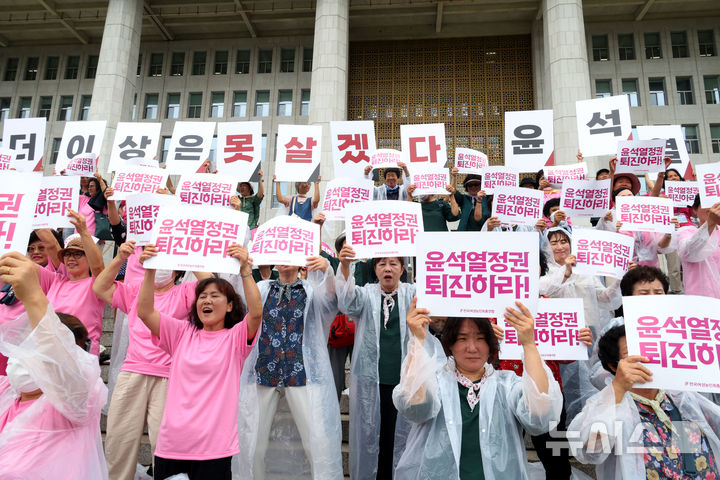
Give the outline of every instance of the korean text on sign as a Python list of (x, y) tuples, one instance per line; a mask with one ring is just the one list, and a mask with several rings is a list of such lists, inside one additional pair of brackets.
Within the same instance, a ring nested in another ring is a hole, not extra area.
[(699, 192), (699, 186), (697, 181), (664, 181), (665, 194), (673, 201), (674, 206), (680, 208), (688, 207), (692, 205), (696, 196)]
[(120, 122), (118, 123), (110, 159), (108, 170), (114, 172), (120, 169), (124, 166), (130, 165), (137, 161), (145, 159), (155, 167), (159, 166), (155, 158), (155, 154), (160, 136), (161, 124), (157, 123)]
[(628, 354), (646, 356), (650, 361), (645, 366), (653, 372), (652, 382), (642, 384), (642, 388), (658, 388), (707, 392), (720, 392), (720, 300), (708, 297), (675, 295), (623, 297), (623, 308), (625, 320)]
[(309, 181), (319, 168), (322, 144), (322, 125), (279, 125), (276, 146), (276, 166), (275, 171), (277, 181)]
[(544, 168), (544, 173), (547, 181), (554, 186), (560, 186), (567, 180), (584, 180), (587, 175), (587, 164), (583, 162), (578, 164), (555, 166), (548, 166)]
[(662, 139), (659, 140), (644, 140), (624, 141), (618, 142), (617, 163), (615, 173), (629, 173), (640, 174), (665, 172), (664, 154), (666, 141)]
[(504, 138), (505, 152), (505, 166), (520, 171), (537, 171), (543, 168), (553, 157), (554, 145), (553, 122), (553, 110), (536, 110), (534, 111), (525, 111), (505, 112), (505, 134)]
[(506, 306), (514, 305), (514, 300), (520, 300), (534, 312), (537, 303), (538, 273), (538, 237), (536, 232), (518, 233), (511, 235), (494, 232), (421, 232), (418, 238), (417, 273), (418, 293), (418, 305), (429, 309), (432, 315), (449, 316), (491, 316), (503, 311)]
[(23, 172), (42, 171), (43, 150), (44, 150), (46, 126), (47, 121), (45, 117), (37, 118), (8, 118), (3, 121), (3, 129), (2, 133), (3, 147), (8, 148), (15, 151), (16, 155), (14, 167), (18, 172)]
[(243, 244), (245, 237), (248, 215), (243, 212), (216, 207), (181, 205), (183, 206), (162, 206), (157, 215), (151, 238), (158, 250), (158, 255), (145, 262), (146, 268), (151, 268), (233, 273), (239, 273), (240, 264), (236, 259), (227, 256), (227, 249), (234, 243)]
[(467, 148), (457, 147), (455, 150), (455, 166), (458, 170), (458, 174), (482, 174), (481, 170), (489, 165), (487, 155), (481, 152)]
[(177, 206), (181, 202), (177, 196), (151, 193), (143, 193), (141, 194), (133, 194), (128, 196), (126, 208), (127, 216), (127, 241), (135, 241), (137, 246), (144, 246), (150, 242), (152, 232), (160, 207), (165, 206)]
[(346, 207), (346, 228), (348, 244), (352, 246), (358, 258), (367, 258), (397, 256), (414, 256), (417, 233), (423, 229), (422, 214), (420, 204), (412, 202), (382, 201), (367, 202), (352, 204)]
[[(535, 319), (535, 341), (542, 359), (559, 360), (588, 360), (588, 350), (578, 339), (580, 329), (585, 327), (583, 298), (540, 298), (538, 302), (538, 310)], [(519, 343), (516, 330), (502, 318), (502, 325), (504, 329), (504, 339), (501, 346), (500, 359), (522, 359), (522, 347)]]
[(577, 260), (577, 264), (573, 269), (573, 274), (586, 275), (595, 275), (608, 276), (620, 279), (628, 269), (634, 250), (634, 238), (626, 235), (592, 229), (574, 228), (572, 235), (572, 248)]
[(273, 218), (259, 227), (255, 233), (252, 244), (248, 253), (256, 265), (293, 265), (302, 266), (307, 264), (307, 257), (320, 255), (320, 225), (308, 222), (297, 217), (285, 215)]
[(0, 195), (0, 255), (5, 254), (9, 251), (26, 252), (29, 238), (32, 228), (36, 201), (39, 193), (42, 175), (32, 173), (22, 173), (10, 171), (0, 173), (0, 182), (3, 186)]
[(33, 228), (73, 228), (66, 213), (70, 209), (78, 211), (80, 182), (79, 177), (53, 176), (42, 177), (41, 187), (39, 193), (35, 209), (35, 218), (33, 222)]
[(192, 175), (185, 175), (181, 177), (176, 193), (179, 196), (182, 203), (190, 205), (229, 206), (230, 198), (234, 192), (234, 188), (235, 182), (228, 177), (215, 174), (196, 174)]
[(701, 207), (706, 208), (710, 208), (716, 203), (720, 202), (720, 162), (708, 164), (699, 164), (695, 166), (699, 187), (699, 191), (701, 203)]
[(251, 121), (249, 122), (221, 122), (217, 124), (217, 169), (220, 174), (231, 176), (240, 181), (250, 181), (254, 174), (259, 168), (262, 159), (261, 155), (262, 151), (262, 121)]
[(627, 231), (640, 231), (666, 233), (672, 233), (675, 229), (673, 222), (672, 224), (673, 212), (673, 207), (672, 200), (668, 198), (646, 197), (618, 196), (616, 199), (616, 216), (617, 220), (623, 223), (621, 229)]
[(542, 216), (543, 198), (545, 194), (541, 191), (516, 187), (512, 188), (504, 187), (496, 187), (495, 191), (492, 211), (492, 215), (498, 217), (501, 222), (522, 225), (534, 226)]
[(577, 101), (576, 106), (576, 114), (578, 133), (579, 147), (585, 156), (593, 156), (616, 153), (617, 142), (631, 138), (631, 120), (629, 106), (626, 95), (615, 96)]
[(447, 171), (437, 172), (421, 171), (416, 173), (415, 169), (411, 173), (411, 183), (416, 187), (412, 196), (438, 194), (448, 194), (447, 187), (449, 184), (449, 174)]
[(335, 178), (343, 177), (360, 178), (364, 177), (364, 168), (370, 161), (370, 155), (375, 149), (375, 134), (373, 121), (332, 121), (330, 126), (331, 145), (333, 156)]
[(374, 169), (387, 168), (398, 168), (398, 162), (401, 162), (401, 152), (393, 149), (377, 149), (371, 156), (370, 161)]
[(215, 130), (215, 122), (192, 122), (176, 121), (174, 126), (167, 157), (166, 169), (171, 174), (178, 174), (183, 175), (196, 173), (202, 168), (202, 164), (209, 158), (213, 134)]
[(518, 187), (519, 183), (519, 174), (517, 171), (513, 171), (501, 166), (489, 166), (482, 169), (482, 188), (488, 195), (492, 195), (496, 187)]
[(411, 170), (419, 168), (428, 169), (444, 167), (447, 161), (445, 127), (445, 123), (437, 123), (433, 124), (400, 125), (401, 141), (401, 151), (404, 158), (404, 162), (409, 166)]
[(128, 195), (136, 193), (154, 193), (159, 189), (166, 187), (168, 173), (159, 168), (124, 165), (120, 165), (113, 179), (112, 185), (113, 191), (113, 200), (124, 200)]
[(328, 183), (321, 209), (328, 220), (344, 220), (345, 216), (344, 210), (348, 204), (372, 200), (374, 186), (372, 180), (349, 178), (336, 178)]
[(15, 151), (7, 148), (0, 147), (0, 171), (7, 170), (15, 169), (14, 160), (15, 162), (16, 153)]
[(681, 125), (655, 125), (650, 126), (638, 125), (637, 130), (640, 140), (663, 139), (665, 142), (664, 156), (671, 158), (671, 167), (679, 171), (681, 176), (687, 177), (690, 170), (690, 159), (687, 150), (683, 130)]
[(560, 210), (564, 211), (569, 217), (601, 217), (605, 215), (610, 208), (611, 180), (607, 179), (598, 181), (590, 180), (564, 180), (561, 197)]

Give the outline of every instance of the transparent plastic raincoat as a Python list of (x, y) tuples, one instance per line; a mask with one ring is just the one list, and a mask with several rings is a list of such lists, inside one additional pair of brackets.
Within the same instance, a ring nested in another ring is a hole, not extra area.
[[(378, 378), (379, 344), (381, 321), (381, 296), (379, 284), (371, 284), (361, 287), (355, 285), (353, 265), (348, 279), (346, 281), (339, 268), (336, 277), (339, 310), (350, 317), (356, 324), (355, 339), (351, 363), (349, 404), (350, 418), (349, 434), (350, 454), (350, 471), (352, 480), (366, 480), (375, 479), (379, 449), (380, 419), (380, 398)], [(409, 333), (405, 319), (410, 305), (415, 294), (415, 285), (400, 283), (398, 290), (398, 300), (402, 353), (404, 360)], [(411, 424), (398, 413), (396, 424), (394, 446), (394, 465), (400, 459)]]
[[(596, 465), (597, 480), (646, 480), (646, 471), (642, 452), (636, 447), (642, 447), (641, 420), (635, 403), (627, 392), (621, 402), (616, 404), (615, 393), (609, 376), (605, 388), (589, 399), (582, 411), (569, 425), (568, 432), (572, 454), (582, 463)], [(683, 421), (694, 422), (703, 432), (716, 459), (720, 457), (720, 443), (717, 432), (720, 432), (720, 407), (698, 393), (690, 392), (666, 391), (681, 414)], [(600, 453), (590, 453), (586, 448), (592, 435)], [(620, 447), (623, 452), (615, 452)], [(579, 435), (572, 439), (571, 434)]]
[(685, 295), (697, 295), (720, 298), (720, 235), (717, 226), (710, 235), (707, 222), (699, 228), (691, 226), (682, 227), (678, 232), (678, 254), (682, 262), (684, 289)]
[[(6, 425), (0, 433), (0, 478), (31, 478), (35, 480), (47, 480), (108, 479), (100, 432), (100, 411), (107, 398), (107, 390), (100, 376), (100, 368), (96, 357), (77, 346), (72, 332), (61, 322), (49, 305), (48, 310), (35, 329), (31, 331), (26, 315), (0, 326), (0, 352), (20, 362), (26, 369), (43, 394), (26, 409)], [(6, 412), (16, 401), (19, 395), (9, 384), (7, 377), (1, 376), (0, 381), (0, 414)]]
[[(395, 406), (413, 425), (403, 454), (395, 471), (395, 480), (416, 479), (458, 479), (462, 436), (462, 416), (456, 376), (454, 359), (446, 357), (438, 339), (427, 334), (423, 345), (412, 335), (407, 348), (412, 352), (403, 362), (401, 382), (392, 393)], [(559, 421), (562, 404), (562, 393), (549, 368), (544, 365), (549, 387), (547, 394), (541, 394), (525, 369), (522, 378), (511, 371), (493, 371), (479, 391), (479, 432), (484, 476), (486, 480), (528, 479), (526, 450), (521, 427), (533, 435), (545, 433), (550, 429), (550, 423)], [(485, 369), (493, 369), (487, 363)]]
[[(307, 382), (305, 387), (312, 414), (310, 429), (313, 478), (319, 480), (343, 479), (341, 447), (342, 438), (340, 414), (334, 381), (327, 351), (327, 342), (329, 331), (337, 306), (333, 270), (329, 265), (326, 272), (317, 271), (309, 272), (307, 281), (302, 281), (307, 297), (304, 315), (304, 325), (302, 350)], [(258, 354), (257, 342), (244, 364), (240, 389), (238, 426), (240, 453), (233, 462), (233, 479), (246, 480), (253, 478), (253, 463), (259, 423), (258, 410), (264, 407), (258, 404), (256, 366)], [(266, 462), (268, 474), (295, 476), (301, 475), (306, 458), (298, 432), (294, 424), (288, 428), (270, 429), (270, 442), (282, 445), (282, 457)], [(271, 281), (263, 281), (258, 283), (263, 305), (269, 292)], [(255, 336), (262, 334), (260, 329)]]

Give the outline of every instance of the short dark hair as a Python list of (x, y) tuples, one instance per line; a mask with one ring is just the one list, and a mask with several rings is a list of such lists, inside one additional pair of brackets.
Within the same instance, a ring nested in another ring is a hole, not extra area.
[(544, 171), (545, 170), (541, 169), (535, 173), (535, 183), (539, 185), (540, 180), (544, 175)]
[(614, 375), (620, 358), (619, 343), (618, 345), (619, 339), (626, 336), (625, 325), (619, 325), (608, 330), (598, 341), (598, 357), (604, 369)]
[(550, 216), (550, 209), (553, 207), (559, 207), (560, 205), (560, 198), (552, 198), (547, 201), (543, 207), (543, 214), (544, 216), (549, 218)]
[(401, 169), (399, 168), (386, 168), (384, 172), (384, 177), (387, 177), (387, 174), (390, 173), (395, 173), (398, 178), (400, 178), (401, 174)]
[(103, 191), (101, 187), (101, 185), (98, 179), (94, 177), (90, 177), (88, 181), (88, 185), (89, 187), (90, 183), (94, 183), (96, 187), (97, 192), (101, 192)]
[(464, 321), (468, 320), (474, 323), (478, 328), (481, 334), (483, 334), (489, 347), (488, 363), (497, 367), (500, 347), (499, 342), (495, 334), (489, 319), (485, 318), (457, 317), (451, 317), (447, 319), (442, 331), (441, 342), (446, 355), (450, 356), (452, 347), (456, 342), (461, 327)]
[[(387, 257), (374, 257), (376, 258), (372, 258), (372, 263), (371, 261), (373, 271), (375, 270), (377, 263), (378, 263), (385, 258), (389, 258)], [(405, 261), (404, 257), (389, 257), (392, 258), (397, 258), (401, 264), (402, 267), (405, 267)]]
[(88, 339), (88, 333), (86, 328), (82, 322), (79, 319), (72, 315), (59, 312), (55, 312), (60, 320), (73, 334), (76, 344), (84, 350)]
[(596, 177), (600, 176), (602, 174), (610, 174), (610, 170), (606, 168), (600, 168), (596, 173)]
[[(54, 229), (50, 229), (50, 230), (57, 241), (61, 248), (64, 246), (64, 241), (61, 233)], [(35, 242), (42, 241), (38, 236), (36, 232), (32, 231), (29, 238), (28, 246)]]
[(525, 177), (520, 180), (519, 185), (521, 187), (523, 187), (523, 185), (528, 184), (532, 185), (533, 189), (537, 189), (538, 186), (536, 182), (533, 178), (529, 177)]
[(621, 280), (620, 285), (621, 292), (623, 296), (632, 296), (633, 294), (634, 286), (638, 283), (650, 283), (658, 279), (662, 284), (665, 294), (667, 294), (669, 289), (669, 281), (666, 275), (658, 268), (649, 266), (639, 266), (626, 272)]
[(562, 229), (558, 229), (552, 231), (547, 234), (547, 241), (549, 242), (555, 237), (559, 235), (566, 239), (568, 243), (572, 243), (570, 233), (566, 231), (568, 230)]
[[(630, 188), (624, 187), (620, 187), (614, 190), (612, 195), (613, 199), (615, 199), (619, 193), (625, 190), (627, 190), (631, 192), (632, 194), (632, 190)], [(634, 194), (633, 195), (634, 197)]]
[(700, 195), (698, 194), (697, 193), (693, 202), (692, 207), (694, 210), (698, 210), (699, 209), (701, 204)]
[(198, 330), (203, 329), (203, 325), (199, 318), (197, 310), (197, 298), (209, 285), (214, 284), (222, 294), (226, 296), (228, 302), (232, 303), (232, 310), (225, 314), (224, 324), (224, 328), (228, 329), (241, 322), (245, 316), (246, 312), (245, 307), (231, 284), (227, 281), (223, 279), (215, 277), (211, 277), (199, 281), (195, 289), (195, 298), (190, 315), (190, 321)]
[(346, 233), (344, 232), (337, 236), (334, 245), (337, 254), (339, 255), (339, 253), (343, 246), (345, 245), (346, 241)]

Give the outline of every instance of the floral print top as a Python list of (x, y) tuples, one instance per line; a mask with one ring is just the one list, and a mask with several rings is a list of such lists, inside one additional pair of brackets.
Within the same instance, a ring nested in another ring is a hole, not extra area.
[(266, 301), (263, 308), (262, 331), (258, 340), (258, 355), (256, 364), (257, 384), (270, 387), (301, 386), (306, 385), (306, 374), (304, 366), (302, 349), (304, 325), (304, 312), (307, 299), (307, 294), (300, 280), (292, 284), (284, 284), (275, 279), (270, 287)]
[[(684, 438), (690, 448), (687, 453), (691, 452), (697, 474), (686, 474), (679, 442), (674, 445), (672, 438), (673, 434), (668, 426), (661, 421), (650, 406), (635, 401), (643, 426), (643, 443), (645, 448), (644, 459), (647, 480), (707, 480), (719, 478), (715, 460), (706, 437), (697, 425), (690, 422), (684, 423), (684, 435), (681, 430), (680, 438)], [(659, 406), (671, 417), (670, 412), (677, 409), (665, 394)]]

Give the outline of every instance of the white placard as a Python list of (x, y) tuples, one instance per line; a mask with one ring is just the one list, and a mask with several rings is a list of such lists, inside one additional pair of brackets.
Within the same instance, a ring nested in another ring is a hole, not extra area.
[(61, 142), (59, 148), (55, 170), (58, 175), (64, 171), (66, 175), (77, 175), (90, 176), (97, 171), (97, 163), (100, 153), (105, 133), (106, 121), (72, 121), (66, 122)]
[[(586, 327), (583, 302), (583, 298), (540, 298), (538, 302), (534, 333), (536, 345), (541, 356), (544, 360), (564, 361), (569, 360), (588, 360), (588, 348), (578, 340), (579, 330)], [(504, 360), (522, 360), (523, 347), (519, 344), (516, 330), (500, 316), (499, 319), (504, 330), (504, 338), (501, 344), (499, 359)]]
[(667, 198), (637, 196), (618, 196), (616, 199), (616, 219), (622, 223), (621, 230), (626, 231), (656, 232), (663, 233), (671, 233), (675, 231), (675, 227), (672, 222), (673, 214), (673, 203), (671, 199)]
[(235, 244), (243, 245), (245, 239), (248, 217), (247, 213), (220, 207), (196, 206), (182, 205), (180, 206), (164, 206), (159, 209), (150, 240), (158, 248), (158, 255), (145, 261), (145, 268), (199, 271), (237, 274), (240, 270), (240, 261), (226, 255), (230, 245)]
[(704, 392), (720, 392), (720, 323), (717, 316), (720, 311), (720, 300), (708, 297), (685, 295), (654, 295), (623, 297), (623, 306), (628, 356), (640, 355), (647, 357), (651, 362), (642, 364), (653, 373), (652, 382), (634, 385), (638, 388), (652, 388)]
[(176, 121), (174, 127), (166, 160), (167, 173), (180, 175), (198, 173), (202, 168), (203, 163), (208, 160), (211, 147), (213, 134), (215, 130), (216, 122), (188, 122)]
[(577, 264), (573, 269), (573, 274), (584, 275), (590, 275), (609, 276), (614, 278), (621, 279), (627, 271), (634, 252), (634, 237), (617, 233), (587, 228), (574, 228), (572, 234), (571, 250), (577, 258)]
[(448, 170), (440, 171), (417, 171), (417, 169), (410, 172), (410, 182), (415, 188), (412, 193), (413, 197), (428, 195), (449, 195), (447, 187), (450, 183), (450, 176)]
[(502, 316), (507, 306), (515, 307), (515, 300), (520, 300), (533, 312), (537, 308), (539, 277), (539, 245), (537, 232), (519, 232), (511, 234), (499, 232), (421, 232), (417, 238), (417, 285), (418, 307), (429, 308), (431, 315), (444, 316), (473, 317)]
[(249, 254), (255, 265), (285, 265), (306, 266), (308, 257), (314, 257), (320, 255), (320, 225), (306, 221), (295, 216), (283, 215), (272, 218), (259, 226), (255, 233), (249, 250)]
[(117, 201), (124, 200), (128, 195), (140, 193), (154, 193), (159, 189), (166, 188), (168, 174), (165, 169), (127, 165), (121, 165), (116, 172), (112, 182), (113, 196), (109, 199)]
[(680, 208), (684, 208), (693, 205), (695, 197), (699, 192), (699, 185), (697, 181), (665, 181), (664, 183), (665, 195), (672, 200), (675, 207)]
[(161, 130), (161, 123), (157, 122), (150, 123), (142, 122), (118, 122), (108, 167), (108, 171), (115, 172), (125, 166), (132, 165), (134, 160), (145, 159), (145, 165), (150, 166), (159, 167), (156, 157), (156, 153), (158, 149)]
[(326, 220), (345, 220), (345, 209), (348, 204), (372, 200), (374, 191), (374, 183), (370, 180), (366, 179), (348, 178), (337, 178), (328, 182), (323, 200), (321, 206), (321, 210), (325, 214)]
[(15, 150), (0, 147), (0, 171), (11, 170), (17, 170), (14, 164), (16, 159), (16, 154)]
[(374, 122), (370, 120), (362, 121), (330, 121), (330, 127), (331, 145), (335, 178), (364, 178), (364, 168), (370, 163), (370, 156), (376, 149)]
[(482, 177), (482, 182), (481, 189), (486, 192), (487, 195), (493, 195), (496, 187), (519, 187), (519, 174), (516, 170), (511, 170), (503, 166), (489, 166), (482, 169), (481, 173)]
[(458, 174), (482, 174), (482, 169), (489, 166), (488, 158), (487, 155), (479, 151), (467, 148), (457, 147), (455, 150), (455, 166), (458, 170)]
[(412, 172), (418, 171), (439, 171), (445, 168), (447, 161), (447, 154), (444, 123), (437, 123), (433, 124), (426, 124), (404, 125), (400, 126), (402, 158)]
[(495, 187), (492, 209), (492, 216), (497, 217), (503, 223), (532, 226), (534, 227), (539, 219), (542, 218), (542, 212), (544, 196), (543, 191), (517, 187)]
[(220, 174), (230, 176), (241, 182), (251, 181), (258, 170), (262, 161), (262, 121), (248, 121), (246, 122), (221, 122), (217, 124), (217, 138), (216, 159), (217, 169)]
[(27, 250), (29, 236), (33, 229), (34, 213), (42, 179), (42, 175), (30, 172), (5, 171), (0, 173), (0, 183), (2, 187), (0, 194), (0, 256), (10, 251), (15, 251), (25, 254)]
[(416, 249), (415, 245), (417, 234), (424, 229), (421, 206), (418, 202), (383, 200), (351, 204), (346, 207), (345, 227), (347, 243), (355, 250), (357, 258), (365, 258), (407, 256), (415, 256)]
[(373, 169), (395, 168), (399, 168), (398, 162), (402, 162), (402, 155), (400, 151), (392, 149), (377, 149), (371, 154), (370, 161)]
[(578, 133), (579, 147), (585, 157), (617, 153), (617, 141), (631, 140), (631, 119), (628, 100), (626, 94), (608, 97), (576, 101), (576, 116)]
[(505, 143), (505, 165), (510, 168), (526, 172), (531, 171), (535, 172), (552, 163), (554, 154), (554, 147), (553, 110), (534, 110), (532, 111), (521, 111), (505, 112)]
[(707, 164), (699, 164), (695, 166), (701, 203), (701, 208), (710, 208), (716, 203), (720, 202), (720, 162)]
[(37, 118), (5, 119), (3, 122), (2, 147), (15, 150), (16, 154), (14, 168), (19, 172), (42, 172), (43, 168), (42, 162), (44, 149), (46, 126), (46, 117)]
[(544, 174), (547, 181), (555, 188), (560, 188), (565, 180), (585, 180), (587, 176), (587, 164), (584, 162), (574, 164), (555, 166), (546, 166), (544, 169)]
[(152, 231), (160, 207), (169, 206), (174, 207), (179, 206), (180, 200), (177, 196), (171, 195), (152, 193), (129, 194), (126, 199), (127, 225), (127, 241), (135, 241), (136, 246), (143, 246), (151, 242)]
[(34, 214), (33, 228), (74, 228), (67, 214), (68, 208), (78, 212), (79, 202), (80, 179), (76, 176), (47, 176), (42, 178)]
[(666, 141), (663, 139), (655, 140), (640, 140), (624, 141), (618, 142), (617, 155), (617, 161), (615, 173), (632, 173), (638, 175), (642, 175), (646, 173), (654, 173), (665, 172), (665, 168), (664, 153)]
[(235, 191), (236, 181), (232, 178), (225, 175), (205, 173), (198, 173), (194, 174), (184, 175), (180, 178), (176, 191), (176, 194), (180, 199), (183, 204), (192, 205), (200, 205), (230, 207), (230, 199)]
[(671, 164), (669, 168), (676, 168), (684, 178), (691, 178), (690, 158), (688, 154), (682, 129), (680, 125), (666, 125), (642, 126), (637, 127), (638, 136), (642, 140), (665, 139), (665, 146), (664, 155), (671, 158)]
[(610, 209), (611, 185), (612, 180), (608, 178), (603, 180), (565, 180), (563, 183), (560, 205), (560, 210), (564, 211), (568, 217), (603, 217)]
[(277, 181), (293, 181), (307, 182), (315, 179), (319, 173), (321, 156), (322, 126), (318, 125), (278, 125), (276, 152), (276, 164), (275, 173)]

